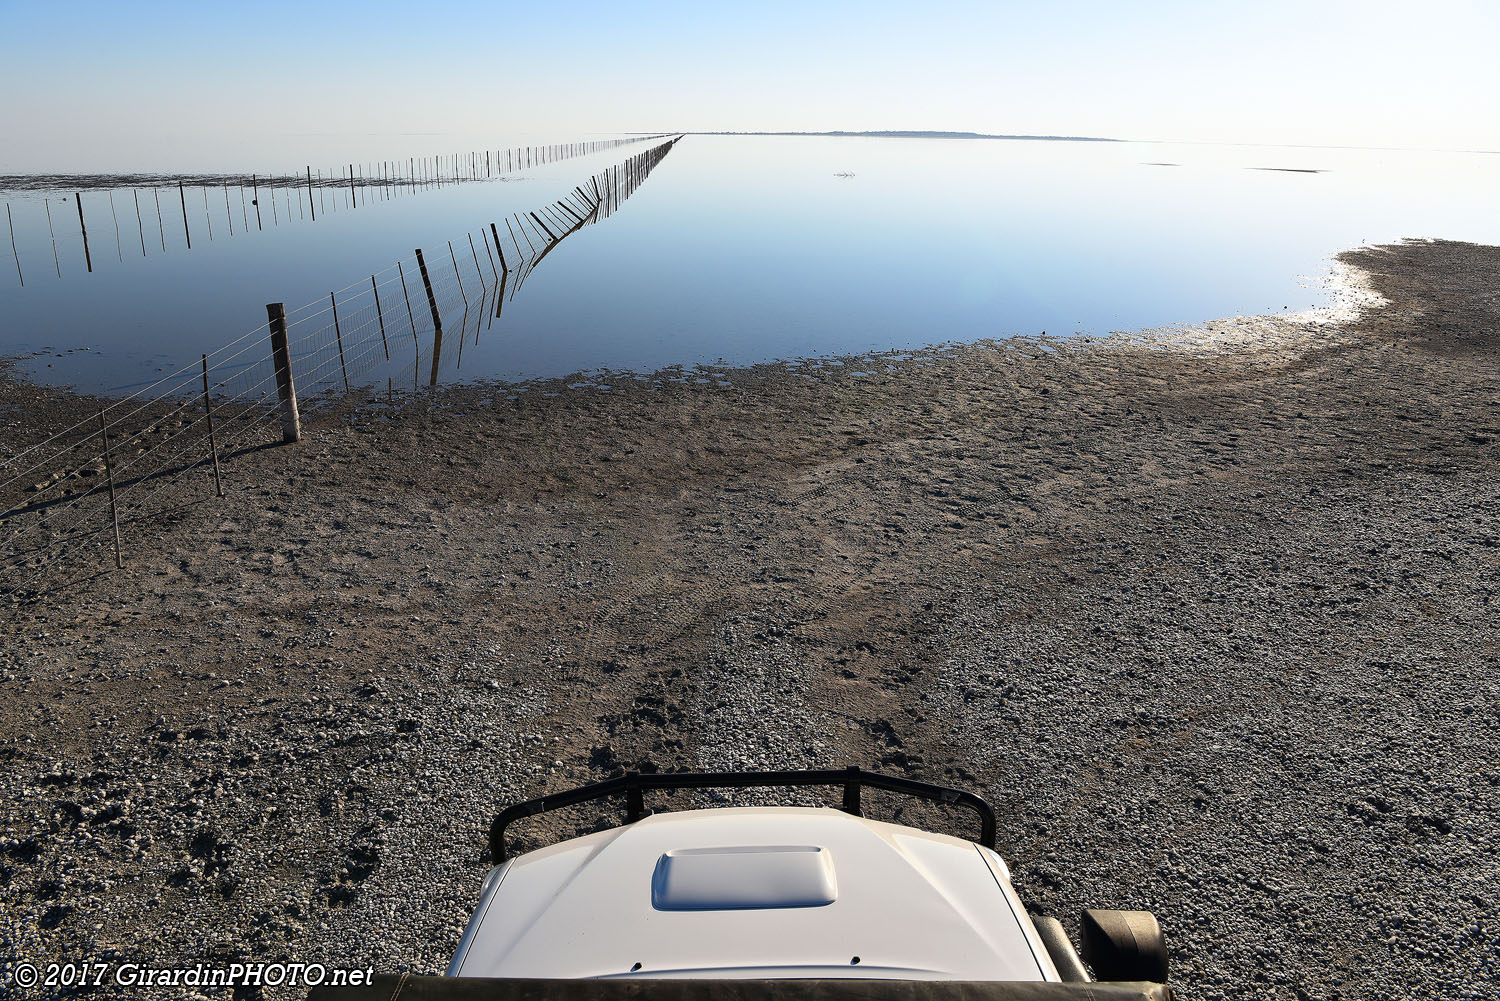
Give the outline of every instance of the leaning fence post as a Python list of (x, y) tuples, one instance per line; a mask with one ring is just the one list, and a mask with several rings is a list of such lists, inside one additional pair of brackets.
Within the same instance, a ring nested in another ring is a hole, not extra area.
[(430, 385), (436, 386), (440, 360), (442, 340), (442, 325), (441, 316), (437, 305), (428, 270), (421, 249), (417, 248), (415, 254), (419, 267), (420, 275), (423, 281), (434, 327), (434, 351)]
[(300, 422), (293, 378), (286, 327), (284, 303), (272, 303), (266, 305), (270, 331), (284, 443), (293, 443), (300, 440)]
[(435, 328), (440, 334), (442, 327), (441, 316), (436, 301), (428, 270), (424, 259), (422, 250), (418, 248), (415, 253), (429, 306), (431, 317)]
[(106, 470), (109, 500), (113, 524), (113, 536), (115, 555), (117, 568), (123, 568), (118, 514), (116, 502), (116, 494), (112, 466), (112, 459), (103, 407), (99, 411), (100, 434), (102, 439)]
[(81, 205), (81, 194), (75, 192), (75, 197), (86, 258), (86, 264), (88, 272), (92, 273), (91, 257), (83, 211)]
[(528, 214), (547, 234), (550, 241), (555, 243), (558, 239), (545, 224), (541, 220), (534, 211), (529, 211)]
[(330, 298), (342, 373), (347, 395), (350, 389), (338, 315), (335, 294), (330, 292)]
[(496, 251), (499, 255), (502, 270), (508, 273), (509, 269), (499, 240), (496, 225), (492, 222), (490, 225)]
[(183, 182), (179, 180), (179, 192), (184, 224), (185, 237), (187, 249), (191, 249), (191, 241), (187, 215), (185, 205), (185, 194)]
[(220, 472), (219, 460), (217, 450), (208, 380), (208, 370), (206, 354), (202, 355), (202, 372), (204, 401), (206, 412), (208, 433), (211, 449), (217, 494), (220, 498), (224, 497)]
[(373, 294), (377, 311), (377, 316), (386, 360), (390, 361), (390, 353), (385, 329), (383, 321), (383, 314), (378, 294), (378, 288), (374, 275), (371, 276)]

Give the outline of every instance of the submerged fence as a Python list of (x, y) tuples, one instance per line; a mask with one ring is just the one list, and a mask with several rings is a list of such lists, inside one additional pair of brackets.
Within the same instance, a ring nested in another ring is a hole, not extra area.
[(0, 462), (0, 593), (19, 603), (39, 596), (63, 567), (81, 571), (123, 564), (133, 527), (204, 496), (221, 495), (232, 458), (279, 441), (297, 441), (302, 417), (374, 387), (392, 395), (435, 386), (448, 357), (461, 369), (463, 348), (471, 333), (477, 343), (543, 260), (569, 236), (612, 215), (631, 195), (678, 141), (674, 138), (589, 177), (558, 202), (485, 223), (440, 247), (415, 250), (412, 257), (292, 310), (277, 302), (268, 306), (268, 321), (126, 398), (110, 402), (85, 418)]
[(51, 196), (41, 200), (51, 251), (30, 249), (24, 267), (16, 243), (12, 204), (6, 203), (7, 226), (18, 283), (45, 273), (45, 260), (52, 260), (57, 277), (63, 276), (63, 257), (82, 262), (87, 273), (93, 273), (96, 257), (114, 245), (120, 260), (127, 254), (145, 257), (158, 245), (162, 254), (180, 238), (188, 250), (198, 243), (324, 217), (427, 190), (495, 179), (524, 170), (666, 136), (656, 135), (539, 146), (525, 146), (340, 165), (326, 173), (309, 165), (285, 175), (193, 175), (166, 178), (158, 175), (35, 176), (25, 175), (0, 176), (0, 190), (72, 192), (71, 204), (54, 215)]

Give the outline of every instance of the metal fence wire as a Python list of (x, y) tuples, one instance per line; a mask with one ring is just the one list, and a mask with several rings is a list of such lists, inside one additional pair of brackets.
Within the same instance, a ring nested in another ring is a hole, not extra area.
[[(247, 451), (294, 437), (290, 411), (313, 415), (371, 387), (407, 394), (436, 386), (449, 359), (461, 371), (463, 346), (471, 334), (477, 342), (545, 258), (567, 237), (614, 214), (678, 142), (676, 137), (592, 175), (557, 202), (498, 220), (485, 221), (446, 245), (419, 250), (379, 273), (360, 278), (322, 298), (277, 315), (126, 397), (103, 404), (98, 412), (0, 460), (0, 593), (14, 606), (36, 599), (65, 571), (91, 571), (126, 558), (130, 531), (145, 519), (159, 518), (192, 499), (219, 493), (224, 468)], [(282, 329), (295, 398), (289, 399), (279, 380), (273, 343)]]
[(152, 174), (67, 175), (0, 175), (0, 190), (72, 193), (72, 205), (54, 220), (52, 198), (43, 198), (40, 207), (46, 218), (51, 250), (27, 249), (25, 268), (15, 238), (15, 222), (11, 204), (6, 203), (6, 220), (15, 273), (21, 287), (45, 272), (45, 259), (52, 259), (59, 278), (74, 254), (91, 274), (99, 255), (114, 245), (119, 256), (168, 252), (169, 243), (191, 249), (195, 239), (204, 242), (306, 221), (409, 195), (465, 183), (501, 180), (521, 171), (630, 145), (664, 139), (663, 134), (538, 146), (524, 146), (339, 165), (327, 171), (310, 166), (285, 174), (202, 174), (171, 176)]

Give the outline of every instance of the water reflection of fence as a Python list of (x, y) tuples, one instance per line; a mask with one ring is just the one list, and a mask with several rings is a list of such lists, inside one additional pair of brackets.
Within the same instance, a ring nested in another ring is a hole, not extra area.
[(674, 146), (675, 138), (591, 176), (558, 202), (484, 225), (439, 249), (415, 251), (413, 257), (294, 310), (268, 305), (268, 321), (125, 399), (114, 401), (68, 428), (0, 462), (0, 592), (20, 602), (44, 595), (48, 575), (64, 567), (97, 567), (103, 557), (121, 561), (121, 542), (141, 520), (159, 517), (212, 490), (221, 497), (220, 462), (299, 435), (297, 416), (332, 407), (352, 394), (383, 390), (387, 397), (435, 386), (448, 356), (461, 370), (464, 342), (489, 330), (541, 262), (571, 234), (611, 216)]
[[(287, 175), (188, 175), (165, 177), (158, 175), (0, 175), (0, 190), (70, 192), (80, 231), (78, 236), (87, 273), (93, 273), (95, 248), (91, 248), (88, 220), (93, 217), (97, 242), (107, 202), (111, 240), (122, 260), (126, 244), (148, 257), (148, 248), (159, 244), (161, 253), (167, 252), (169, 231), (175, 241), (179, 217), (185, 248), (191, 249), (195, 232), (200, 243), (226, 234), (230, 236), (318, 218), (423, 191), (495, 179), (535, 167), (664, 137), (657, 135), (539, 146), (528, 146), (341, 165), (326, 174), (309, 166)], [(56, 275), (62, 277), (57, 222), (51, 213), (51, 197), (43, 199)], [(13, 213), (7, 201), (7, 224), (18, 283), (25, 286), (25, 274), (16, 245)], [(135, 239), (127, 232), (132, 214), (138, 226)], [(153, 239), (149, 232), (153, 215), (158, 233)], [(85, 211), (85, 191), (95, 203)], [(120, 222), (120, 211), (126, 212), (124, 230)], [(116, 205), (115, 192), (120, 191), (122, 205)], [(44, 270), (44, 255), (35, 256)]]

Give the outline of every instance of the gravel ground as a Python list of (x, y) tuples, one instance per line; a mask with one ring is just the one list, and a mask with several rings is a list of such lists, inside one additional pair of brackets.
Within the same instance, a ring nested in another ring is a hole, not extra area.
[[(1500, 632), (1494, 624), (1499, 566), (1500, 248), (1418, 241), (1343, 255), (1384, 299), (1339, 322), (1255, 318), (1085, 342), (1013, 340), (881, 358), (715, 372), (715, 382), (617, 379), (607, 391), (455, 389), (390, 412), (372, 402), (318, 420), (302, 444), (234, 456), (228, 498), (190, 497), (168, 517), (127, 526), (127, 568), (104, 575), (81, 563), (0, 623), (0, 928), (6, 963), (286, 960), (441, 973), (480, 887), (487, 822), (505, 802), (603, 777), (620, 769), (861, 765), (974, 788), (999, 808), (1001, 847), (1031, 908), (1071, 920), (1081, 906), (1151, 907), (1163, 919), (1184, 998), (1498, 998)], [(15, 449), (87, 402), (11, 382), (0, 444)], [(615, 815), (580, 809), (519, 831), (522, 848), (596, 827)], [(873, 815), (939, 825), (944, 817), (870, 796)]]

